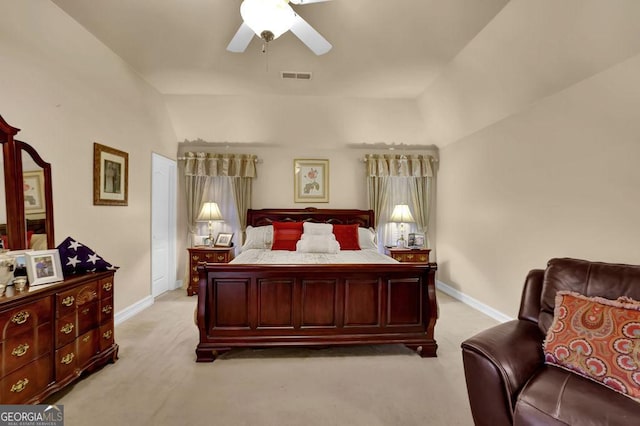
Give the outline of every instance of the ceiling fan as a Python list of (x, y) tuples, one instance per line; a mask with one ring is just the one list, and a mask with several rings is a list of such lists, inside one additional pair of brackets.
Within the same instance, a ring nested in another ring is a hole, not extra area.
[(240, 10), (243, 22), (227, 47), (228, 52), (244, 52), (255, 34), (267, 43), (277, 38), (285, 32), (289, 30), (317, 55), (325, 54), (332, 48), (331, 44), (317, 31), (294, 11), (289, 3), (300, 5), (330, 1), (331, 0), (244, 0), (241, 5)]

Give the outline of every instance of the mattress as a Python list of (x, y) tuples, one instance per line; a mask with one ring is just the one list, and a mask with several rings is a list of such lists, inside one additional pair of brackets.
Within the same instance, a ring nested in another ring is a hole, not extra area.
[(234, 264), (361, 264), (365, 263), (372, 264), (379, 264), (400, 263), (397, 261), (373, 249), (357, 250), (349, 250), (341, 251), (335, 254), (329, 253), (306, 253), (294, 251), (280, 250), (254, 249), (250, 249), (242, 252), (229, 263)]

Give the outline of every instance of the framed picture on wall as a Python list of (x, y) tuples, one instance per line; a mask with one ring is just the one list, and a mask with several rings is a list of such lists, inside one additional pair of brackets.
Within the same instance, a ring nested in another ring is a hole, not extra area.
[(329, 160), (323, 159), (294, 159), (294, 202), (299, 203), (322, 203), (329, 202)]
[(128, 206), (128, 153), (96, 143), (94, 143), (94, 160), (93, 183), (93, 191), (94, 205), (103, 205), (124, 206)]
[(43, 170), (35, 170), (33, 171), (24, 171), (23, 174), (24, 201), (25, 205), (25, 213), (29, 214), (36, 213), (45, 213), (44, 184), (44, 175)]

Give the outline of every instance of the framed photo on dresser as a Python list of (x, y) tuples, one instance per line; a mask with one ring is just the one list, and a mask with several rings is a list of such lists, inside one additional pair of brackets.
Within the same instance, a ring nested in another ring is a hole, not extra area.
[(59, 252), (56, 248), (51, 250), (27, 251), (24, 253), (28, 279), (29, 279), (29, 285), (33, 286), (61, 281), (64, 279)]

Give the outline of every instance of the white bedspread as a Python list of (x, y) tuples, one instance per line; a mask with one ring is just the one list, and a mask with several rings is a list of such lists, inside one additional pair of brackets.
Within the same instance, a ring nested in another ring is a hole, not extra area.
[(349, 250), (341, 251), (335, 254), (325, 253), (303, 253), (295, 251), (256, 249), (250, 249), (243, 252), (232, 260), (230, 263), (235, 264), (357, 264), (368, 263), (372, 264), (389, 263), (399, 263), (390, 257), (380, 253), (373, 249), (359, 250)]

